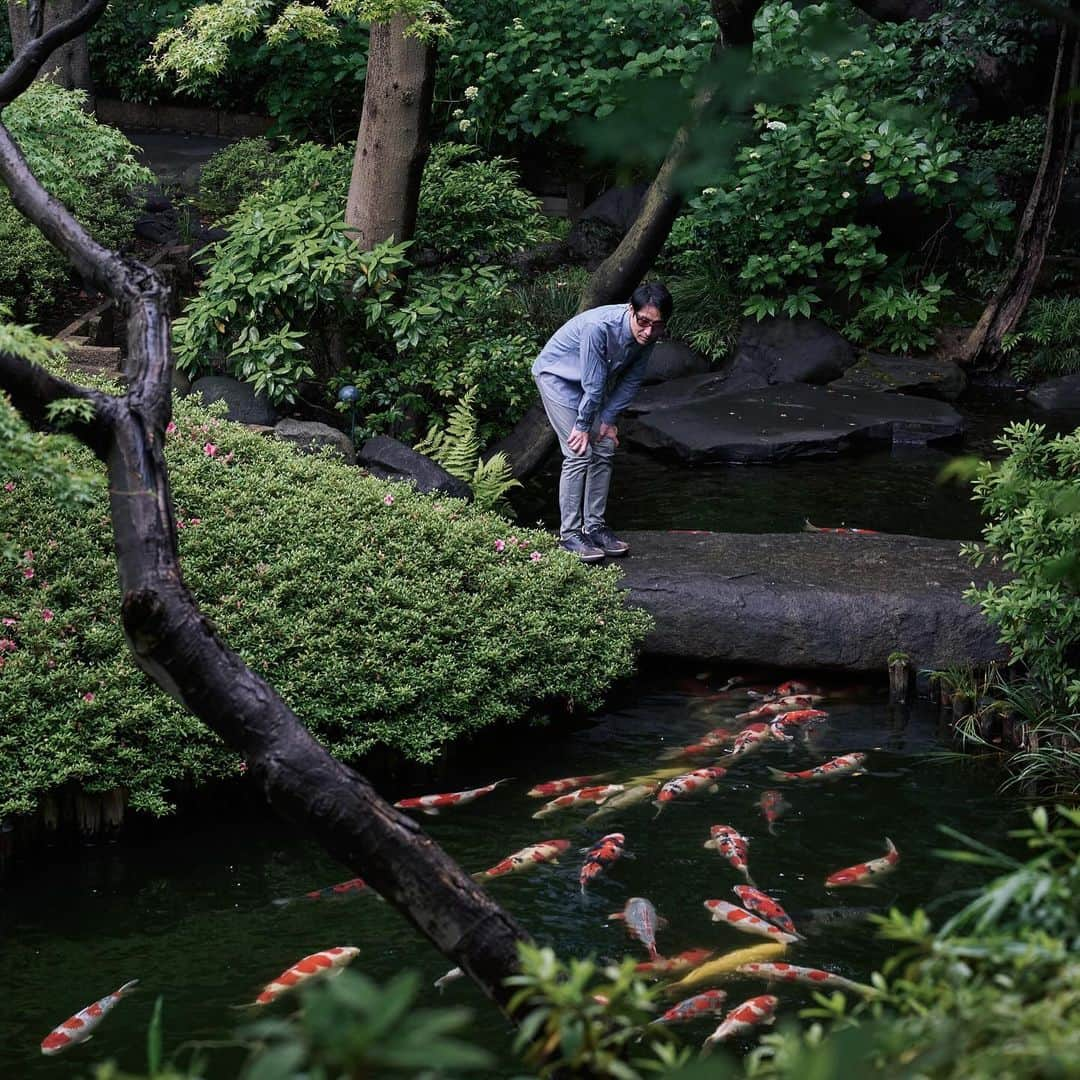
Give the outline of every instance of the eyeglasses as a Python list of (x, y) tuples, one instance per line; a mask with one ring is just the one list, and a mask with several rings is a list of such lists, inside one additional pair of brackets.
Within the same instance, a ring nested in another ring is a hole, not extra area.
[(642, 315), (638, 312), (634, 310), (633, 316), (638, 325), (644, 330), (655, 330), (658, 334), (664, 331), (666, 324), (664, 320), (652, 320)]

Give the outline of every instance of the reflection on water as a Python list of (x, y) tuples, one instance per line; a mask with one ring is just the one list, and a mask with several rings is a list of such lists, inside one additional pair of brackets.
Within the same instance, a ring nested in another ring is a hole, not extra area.
[[(746, 707), (746, 696), (718, 696), (706, 681), (667, 674), (641, 676), (612, 710), (569, 732), (538, 728), (485, 744), (437, 786), (383, 787), (388, 798), (474, 787), (506, 775), (517, 778), (476, 803), (421, 822), (469, 871), (481, 870), (526, 844), (554, 837), (572, 841), (560, 864), (491, 882), (490, 890), (540, 942), (553, 944), (562, 954), (645, 957), (644, 950), (605, 918), (633, 895), (647, 896), (668, 921), (657, 942), (665, 955), (696, 947), (729, 950), (757, 940), (710, 922), (702, 901), (711, 898), (735, 899), (730, 888), (743, 879), (704, 845), (711, 824), (731, 824), (749, 838), (752, 877), (791, 913), (808, 941), (792, 949), (788, 958), (864, 980), (886, 953), (864, 921), (865, 910), (941, 902), (972, 883), (971, 872), (932, 857), (939, 822), (997, 844), (1010, 807), (993, 796), (996, 777), (973, 766), (939, 765), (926, 756), (941, 744), (934, 715), (892, 712), (877, 689), (834, 685), (829, 703), (830, 721), (813, 747), (773, 745), (731, 767), (717, 794), (669, 805), (659, 817), (648, 803), (586, 826), (587, 810), (530, 819), (541, 803), (523, 794), (537, 781), (610, 770), (615, 781), (668, 765), (661, 752), (690, 742)], [(441, 998), (430, 986), (451, 965), (373, 894), (277, 906), (272, 902), (354, 876), (291, 829), (269, 819), (169, 826), (166, 839), (62, 853), (7, 886), (2, 899), (6, 969), (4, 1010), (0, 1011), (0, 1075), (23, 1077), (66, 1076), (110, 1055), (131, 1069), (142, 1067), (145, 1030), (155, 996), (164, 994), (168, 1047), (189, 1039), (225, 1039), (239, 1021), (231, 1006), (250, 1001), (263, 984), (303, 955), (334, 945), (356, 945), (362, 951), (354, 966), (381, 979), (403, 967), (419, 967), (425, 979), (424, 1003), (469, 1003), (478, 1011), (474, 1036), (495, 1048), (508, 1043), (507, 1027), (467, 981), (454, 982)], [(854, 749), (868, 752), (870, 775), (784, 789), (791, 808), (770, 837), (757, 804), (763, 789), (775, 786), (767, 766), (801, 769)], [(128, 979), (139, 977), (144, 991), (116, 1008), (92, 1042), (54, 1060), (40, 1057), (38, 1043), (60, 1020)], [(903, 855), (900, 867), (879, 889), (827, 892), (822, 885), (829, 872), (882, 853), (888, 835)], [(624, 832), (635, 860), (622, 860), (579, 896), (580, 849), (615, 829)], [(785, 1012), (808, 1000), (799, 988), (779, 989)], [(707, 1019), (685, 1029), (686, 1039), (698, 1043), (711, 1028)], [(232, 1076), (236, 1058), (216, 1057), (216, 1076)], [(731, 985), (731, 994), (760, 992), (757, 982)]]

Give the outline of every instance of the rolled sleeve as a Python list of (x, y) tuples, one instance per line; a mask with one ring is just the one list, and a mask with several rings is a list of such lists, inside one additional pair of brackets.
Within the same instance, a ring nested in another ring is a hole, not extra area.
[(604, 404), (600, 417), (602, 424), (614, 425), (619, 415), (634, 398), (642, 384), (653, 347), (649, 344), (637, 357), (620, 380), (609, 398)]

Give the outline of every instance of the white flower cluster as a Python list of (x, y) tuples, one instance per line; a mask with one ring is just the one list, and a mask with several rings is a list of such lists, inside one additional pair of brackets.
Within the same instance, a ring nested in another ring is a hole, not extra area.
[(769, 120), (765, 126), (767, 130), (780, 131), (786, 130), (787, 125), (785, 122), (777, 120)]
[(479, 88), (473, 84), (465, 88), (464, 93), (465, 100), (471, 101), (475, 100), (479, 93)]
[(460, 132), (466, 132), (473, 127), (473, 119), (465, 118), (458, 121), (458, 125)]

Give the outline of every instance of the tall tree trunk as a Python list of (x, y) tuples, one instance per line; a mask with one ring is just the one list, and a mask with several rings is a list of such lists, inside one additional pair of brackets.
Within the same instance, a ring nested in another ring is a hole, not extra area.
[(429, 125), (435, 66), (435, 46), (404, 35), (409, 19), (400, 15), (371, 26), (368, 64), (361, 121), (359, 128), (346, 209), (346, 223), (356, 230), (356, 241), (365, 251), (393, 236), (398, 242), (413, 238), (421, 178), (429, 150)]
[[(1069, 161), (1074, 115), (1074, 101), (1080, 66), (1080, 33), (1075, 26), (1066, 24), (1061, 29), (1050, 99), (1042, 159), (1018, 229), (1014, 251), (1005, 279), (989, 302), (961, 350), (960, 359), (968, 363), (996, 361), (1000, 354), (1003, 337), (1015, 329), (1027, 305), (1043, 262)], [(1070, 9), (1075, 12), (1080, 5), (1077, 0), (1071, 0)]]
[[(151, 270), (99, 245), (34, 177), (6, 128), (0, 123), (0, 175), (18, 208), (70, 261), (83, 278), (111, 296), (127, 317), (127, 391), (116, 396), (74, 385), (17, 356), (0, 352), (0, 384), (24, 419), (36, 430), (48, 429), (47, 404), (63, 398), (80, 398), (94, 407), (92, 420), (75, 422), (70, 431), (106, 463), (115, 548), (119, 572), (122, 623), (135, 663), (248, 761), (250, 772), (276, 810), (299, 824), (341, 862), (360, 875), (501, 1005), (509, 999), (504, 979), (517, 969), (516, 944), (527, 936), (495, 902), (411, 820), (384, 802), (363, 777), (329, 756), (267, 682), (255, 674), (220, 638), (183, 583), (163, 441), (171, 410), (170, 386), (172, 367), (167, 289)], [(93, 24), (107, 0), (88, 0), (78, 17), (29, 44), (0, 77), (0, 109), (30, 85), (42, 60), (56, 47)]]
[[(81, 89), (87, 92), (87, 109), (94, 111), (94, 91), (91, 77), (86, 35), (82, 34), (57, 48), (42, 65), (40, 77), (49, 79), (68, 89)], [(30, 4), (24, 0), (8, 0), (8, 14), (13, 50), (17, 55), (30, 39)], [(79, 0), (39, 0), (44, 6), (42, 31), (46, 31), (73, 16), (82, 6)]]

